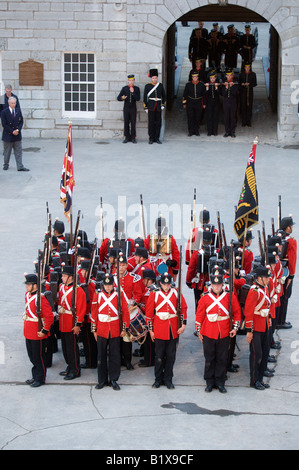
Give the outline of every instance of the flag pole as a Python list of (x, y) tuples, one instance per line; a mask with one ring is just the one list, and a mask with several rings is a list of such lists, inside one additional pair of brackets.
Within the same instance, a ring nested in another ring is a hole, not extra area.
[[(73, 242), (73, 212), (72, 208), (73, 204), (72, 203), (73, 197), (72, 197), (70, 209), (70, 248), (72, 248)], [(68, 122), (69, 127), (71, 126), (72, 122), (70, 118), (69, 117)]]
[(241, 268), (242, 270), (244, 269), (244, 265), (245, 249), (246, 238), (247, 234), (248, 220), (248, 213), (245, 218), (245, 226), (243, 240), (242, 258), (241, 264)]

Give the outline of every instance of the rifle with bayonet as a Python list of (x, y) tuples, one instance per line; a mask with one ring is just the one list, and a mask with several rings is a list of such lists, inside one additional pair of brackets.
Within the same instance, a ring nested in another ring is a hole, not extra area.
[(80, 218), (81, 212), (79, 209), (77, 216), (76, 226), (75, 228), (74, 237), (73, 246), (75, 246), (76, 247), (78, 242), (79, 230)]
[(182, 287), (182, 246), (180, 246), (180, 257), (179, 261), (178, 280), (178, 287), (177, 306), (178, 328), (179, 329), (180, 329), (182, 325), (181, 308)]
[(257, 231), (258, 236), (258, 240), (260, 255), (261, 259), (263, 256), (263, 250), (261, 236), (260, 230)]
[(51, 215), (49, 211), (48, 203), (46, 203), (47, 217), (47, 232), (45, 233), (44, 244), (43, 254), (42, 267), (42, 275), (44, 278), (45, 270), (45, 266), (49, 264), (51, 252), (52, 234), (52, 228)]
[(93, 270), (95, 259), (97, 248), (97, 239), (96, 237), (92, 246), (90, 263), (87, 271), (84, 284), (81, 284), (81, 286), (85, 292), (86, 298), (87, 303), (88, 303), (93, 299), (90, 299), (89, 292), (89, 285), (91, 278)]
[(141, 193), (140, 196), (140, 216), (141, 220), (142, 236), (145, 241), (146, 235), (145, 222), (144, 213), (143, 198)]
[(120, 281), (119, 262), (119, 253), (117, 253), (117, 287), (118, 305), (118, 314), (120, 325), (120, 333), (122, 332), (123, 328), (122, 314), (121, 301), (121, 290)]
[(278, 230), (280, 229), (281, 225), (281, 195), (279, 195), (278, 198)]
[(232, 330), (233, 322), (232, 301), (234, 293), (234, 273), (235, 259), (233, 245), (232, 240), (229, 249), (229, 307), (230, 327), (230, 331)]
[(39, 250), (38, 254), (37, 273), (37, 294), (36, 301), (36, 313), (38, 320), (38, 329), (39, 333), (42, 329), (43, 325), (41, 317), (41, 305), (42, 285), (42, 275), (43, 253)]
[(273, 236), (275, 236), (275, 228), (274, 219), (272, 216), (271, 221), (272, 235)]
[(262, 221), (262, 233), (264, 249), (265, 261), (265, 265), (268, 265), (268, 253), (266, 240), (265, 227), (264, 221)]
[(104, 239), (104, 231), (103, 214), (103, 209), (102, 196), (100, 199), (100, 245), (101, 245)]
[(217, 219), (218, 229), (219, 245), (220, 250), (224, 251), (223, 250), (223, 242), (222, 231), (220, 217), (220, 213), (221, 212), (217, 211)]
[(225, 232), (224, 225), (225, 224), (221, 223), (222, 231), (222, 236), (224, 248), (224, 253), (226, 257), (227, 249), (227, 245)]
[(71, 307), (73, 322), (73, 327), (77, 326), (76, 325), (77, 319), (77, 297), (78, 277), (78, 248), (77, 244), (74, 248), (73, 269), (73, 285), (72, 298)]

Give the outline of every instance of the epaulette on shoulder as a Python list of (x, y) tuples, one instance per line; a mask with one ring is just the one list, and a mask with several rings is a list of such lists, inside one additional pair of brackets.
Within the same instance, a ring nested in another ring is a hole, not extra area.
[(251, 287), (252, 290), (258, 291), (259, 288), (258, 287), (256, 284), (253, 284)]

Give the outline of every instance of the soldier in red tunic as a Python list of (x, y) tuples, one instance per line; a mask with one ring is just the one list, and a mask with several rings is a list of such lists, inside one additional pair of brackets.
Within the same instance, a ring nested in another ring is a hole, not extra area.
[(151, 292), (147, 301), (146, 310), (146, 319), (151, 338), (155, 343), (155, 381), (152, 388), (159, 388), (163, 381), (169, 390), (175, 388), (172, 382), (173, 374), (173, 369), (175, 361), (177, 345), (179, 336), (184, 332), (187, 320), (187, 304), (182, 294), (181, 297), (181, 309), (180, 318), (182, 327), (178, 328), (178, 315), (177, 310), (178, 290), (172, 287), (172, 279), (170, 273), (165, 273), (161, 275), (160, 283), (161, 287), (160, 290)]
[(86, 297), (85, 293), (81, 287), (77, 287), (75, 308), (76, 318), (74, 318), (74, 314), (72, 310), (73, 286), (73, 280), (74, 268), (71, 266), (63, 266), (62, 271), (62, 283), (59, 288), (58, 303), (57, 301), (59, 317), (59, 329), (61, 333), (61, 342), (63, 354), (67, 365), (66, 371), (59, 372), (61, 376), (64, 376), (64, 380), (71, 380), (81, 376), (81, 371), (79, 351), (77, 338), (81, 327), (84, 321), (84, 317), (86, 312)]
[(38, 387), (45, 383), (47, 366), (46, 363), (46, 349), (47, 339), (49, 335), (51, 326), (54, 320), (54, 316), (50, 305), (44, 295), (41, 295), (41, 309), (40, 316), (42, 324), (42, 328), (40, 330), (40, 323), (37, 314), (37, 285), (38, 279), (36, 274), (26, 274), (25, 277), (26, 292), (25, 297), (24, 328), (24, 335), (26, 343), (27, 352), (30, 360), (33, 365), (32, 370), (32, 378), (27, 380), (26, 383), (33, 387)]
[[(252, 266), (252, 262), (254, 261), (254, 257), (253, 253), (250, 248), (252, 241), (254, 238), (251, 230), (248, 230), (246, 234), (245, 242), (244, 259), (243, 264), (243, 268), (246, 274), (250, 274)], [(240, 240), (240, 241), (243, 246), (243, 236)]]
[[(114, 287), (114, 277), (110, 274), (106, 274), (103, 284), (103, 291), (96, 291), (94, 297), (92, 304), (92, 314), (91, 318), (92, 324), (92, 330), (97, 341), (98, 353), (98, 383), (95, 389), (101, 389), (107, 385), (111, 385), (114, 390), (119, 390), (120, 388), (117, 382), (119, 378), (121, 368), (120, 337), (123, 338), (128, 330), (130, 319), (128, 307), (124, 294), (121, 292), (120, 306), (118, 303), (118, 294)], [(118, 307), (120, 307), (122, 318), (120, 319)], [(108, 380), (109, 375), (110, 383)]]
[(264, 384), (263, 379), (264, 373), (267, 367), (269, 349), (271, 318), (270, 309), (271, 303), (268, 284), (271, 273), (269, 269), (265, 266), (261, 266), (256, 269), (256, 280), (249, 290), (246, 300), (244, 309), (245, 323), (247, 334), (247, 341), (250, 345), (250, 386), (259, 390), (263, 390), (269, 387), (269, 384)]
[(95, 280), (92, 276), (87, 284), (88, 279), (87, 278), (90, 267), (91, 260), (82, 260), (79, 266), (81, 286), (85, 293), (86, 297), (86, 311), (84, 321), (82, 325), (81, 332), (81, 337), (83, 345), (84, 351), (85, 360), (85, 364), (80, 367), (85, 368), (97, 368), (97, 344), (94, 337), (93, 333), (91, 331), (91, 310), (92, 302), (96, 288), (96, 284)]
[(233, 326), (231, 326), (229, 307), (230, 300), (229, 297), (229, 292), (223, 289), (223, 278), (222, 274), (216, 275), (211, 274), (210, 278), (211, 282), (211, 289), (206, 293), (202, 295), (198, 303), (196, 314), (196, 327), (198, 336), (203, 343), (205, 363), (204, 377), (206, 381), (206, 386), (205, 391), (211, 392), (214, 387), (218, 388), (221, 393), (226, 393), (225, 383), (227, 370), (230, 338), (235, 336), (239, 327), (241, 318), (241, 308), (235, 295), (232, 295), (232, 312)]
[[(128, 262), (127, 264), (127, 259), (123, 253), (119, 253), (119, 274), (121, 290), (127, 302), (130, 315), (134, 317), (134, 312), (138, 308), (137, 306), (140, 302), (143, 296), (144, 291), (144, 287), (141, 276), (136, 274), (129, 273), (127, 270)], [(128, 370), (134, 369), (132, 362), (132, 342), (128, 333), (121, 340), (121, 350), (122, 362)], [(115, 287), (117, 287), (117, 276), (114, 272), (114, 277)]]
[(280, 301), (281, 305), (280, 305), (276, 329), (287, 329), (292, 327), (291, 323), (286, 321), (288, 305), (289, 298), (291, 297), (292, 293), (293, 280), (295, 275), (296, 270), (297, 252), (297, 241), (291, 236), (293, 229), (294, 222), (291, 216), (282, 218), (280, 225), (280, 229), (284, 232), (285, 236), (284, 241), (284, 259), (288, 272), (285, 282), (283, 286), (283, 292)]

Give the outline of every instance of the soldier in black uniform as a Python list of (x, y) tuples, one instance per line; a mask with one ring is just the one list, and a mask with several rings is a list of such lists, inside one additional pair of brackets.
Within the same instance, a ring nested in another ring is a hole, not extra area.
[(192, 62), (192, 67), (195, 68), (195, 59), (199, 57), (204, 60), (204, 64), (206, 60), (208, 52), (208, 44), (207, 40), (203, 37), (202, 36), (202, 30), (198, 28), (194, 30), (196, 31), (194, 36), (190, 38), (188, 51), (189, 57), (190, 62)]
[(187, 111), (188, 131), (188, 135), (190, 136), (194, 135), (199, 136), (199, 126), (203, 109), (205, 108), (205, 85), (201, 82), (199, 80), (197, 71), (192, 71), (192, 81), (186, 83), (184, 91), (182, 101), (184, 107)]
[(217, 74), (215, 70), (213, 70), (208, 74), (209, 82), (210, 83), (206, 83), (206, 99), (207, 135), (209, 136), (213, 135), (216, 136), (218, 131), (219, 112), (220, 106), (220, 93), (219, 88), (220, 84), (217, 81)]
[(212, 29), (210, 33), (210, 37), (208, 40), (208, 57), (209, 67), (214, 69), (218, 69), (220, 66), (222, 51), (222, 45), (221, 41), (218, 36), (218, 32), (216, 29)]
[(254, 57), (254, 50), (256, 46), (256, 44), (255, 37), (250, 33), (251, 29), (250, 25), (246, 25), (245, 28), (245, 34), (240, 37), (240, 54), (242, 58), (242, 63), (252, 64)]
[(231, 68), (236, 68), (237, 66), (237, 60), (240, 43), (239, 44), (239, 39), (236, 35), (234, 29), (234, 25), (230, 25), (226, 28), (228, 29), (228, 33), (224, 36), (223, 41), (223, 51), (225, 55), (225, 66)]
[(148, 113), (148, 124), (149, 144), (152, 144), (154, 142), (161, 144), (160, 138), (160, 134), (162, 121), (162, 111), (166, 105), (166, 96), (163, 84), (158, 82), (158, 69), (150, 69), (149, 73), (149, 77), (151, 77), (151, 82), (145, 85), (144, 92), (144, 97), (143, 102), (145, 111)]
[(253, 100), (253, 88), (257, 86), (256, 74), (251, 69), (251, 64), (245, 64), (245, 68), (244, 72), (241, 72), (239, 76), (240, 105), (241, 116), (242, 120), (242, 127), (247, 126), (251, 127), (252, 112)]
[(235, 137), (236, 119), (237, 104), (238, 90), (239, 88), (238, 83), (234, 83), (234, 73), (232, 69), (228, 69), (226, 73), (226, 81), (222, 84), (221, 89), (221, 93), (223, 97), (224, 122), (225, 126), (225, 132), (224, 137), (229, 137), (227, 136)]
[(124, 103), (123, 113), (124, 117), (124, 134), (125, 138), (123, 141), (123, 143), (131, 142), (136, 144), (136, 124), (137, 108), (136, 104), (140, 99), (140, 88), (135, 85), (135, 76), (132, 74), (128, 76), (128, 85), (124, 86), (121, 90), (117, 98), (118, 101), (123, 101)]
[(198, 77), (200, 82), (206, 83), (207, 77), (207, 73), (205, 69), (204, 62), (205, 61), (199, 58), (196, 58), (195, 63), (195, 68), (193, 68), (191, 69), (189, 74), (188, 81), (192, 82), (192, 73), (195, 71), (199, 72), (198, 73)]

